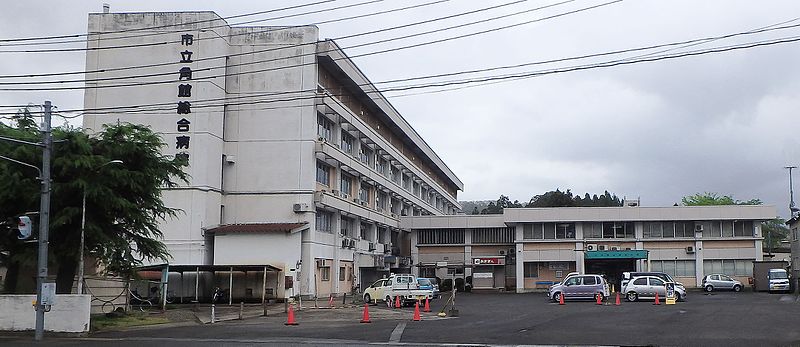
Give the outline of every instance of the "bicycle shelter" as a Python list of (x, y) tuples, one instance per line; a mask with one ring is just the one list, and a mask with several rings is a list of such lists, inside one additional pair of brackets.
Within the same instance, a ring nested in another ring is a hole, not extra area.
[[(228, 273), (228, 304), (232, 306), (234, 295), (234, 273), (243, 274), (245, 282), (242, 286), (247, 286), (248, 273), (261, 273), (261, 279), (261, 304), (267, 303), (268, 291), (273, 296), (277, 294), (277, 290), (269, 289), (268, 274), (272, 273), (275, 278), (275, 288), (280, 287), (282, 276), (279, 275), (283, 270), (270, 264), (254, 265), (186, 265), (158, 264), (140, 267), (137, 270), (141, 278), (155, 280), (157, 276), (160, 289), (160, 300), (162, 308), (166, 306), (170, 285), (170, 274), (176, 274), (180, 276), (179, 296), (182, 302), (184, 297), (192, 297), (192, 295), (185, 295), (187, 292), (184, 283), (184, 273), (194, 274), (193, 302), (199, 302), (205, 298), (211, 298), (207, 295), (201, 296), (201, 279), (207, 283), (210, 274), (211, 282), (215, 282), (218, 273)], [(248, 288), (245, 292), (244, 298), (254, 298)]]

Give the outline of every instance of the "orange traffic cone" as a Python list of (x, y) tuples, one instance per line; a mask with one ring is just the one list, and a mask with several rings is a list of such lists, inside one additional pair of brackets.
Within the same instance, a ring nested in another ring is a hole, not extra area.
[(401, 303), (400, 298), (401, 297), (397, 296), (395, 298), (395, 308), (401, 308)]
[(658, 293), (656, 293), (655, 298), (654, 304), (652, 305), (660, 305), (660, 301), (659, 298)]
[(295, 320), (294, 314), (293, 307), (292, 305), (289, 305), (288, 311), (288, 315), (287, 322), (284, 324), (287, 325), (298, 325), (298, 324)]
[(602, 305), (602, 294), (599, 294), (599, 292), (596, 296), (596, 305)]
[(364, 310), (363, 313), (363, 317), (360, 323), (371, 323), (369, 315), (368, 306), (370, 304), (365, 304)]
[(617, 306), (621, 305), (620, 301), (620, 297), (618, 291), (616, 294), (615, 305)]
[(419, 303), (418, 300), (415, 304), (414, 314), (413, 319), (413, 321), (419, 321), (421, 320), (419, 307)]
[(563, 305), (565, 304), (564, 301), (564, 297), (563, 293), (560, 293), (559, 296), (559, 305)]
[(423, 312), (431, 312), (430, 306), (429, 304), (429, 300), (427, 297), (425, 303), (424, 307)]

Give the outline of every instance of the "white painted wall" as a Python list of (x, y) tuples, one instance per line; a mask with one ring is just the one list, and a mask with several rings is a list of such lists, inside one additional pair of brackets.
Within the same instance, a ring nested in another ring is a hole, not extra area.
[[(65, 294), (56, 296), (56, 300), (50, 312), (45, 313), (45, 331), (79, 333), (88, 332), (90, 325), (90, 295)], [(36, 295), (0, 295), (0, 330), (7, 331), (35, 330), (35, 312), (32, 304), (36, 299)]]

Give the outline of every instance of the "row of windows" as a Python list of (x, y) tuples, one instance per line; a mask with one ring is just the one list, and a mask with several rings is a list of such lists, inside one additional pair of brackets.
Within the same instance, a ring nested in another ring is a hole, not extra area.
[(513, 243), (514, 239), (514, 228), (502, 227), (504, 228), (489, 228), (473, 229), (471, 235), (472, 239), (472, 243), (478, 244), (485, 243), (505, 243), (503, 244)]
[[(316, 210), (316, 230), (320, 232), (329, 233), (333, 233), (333, 225), (334, 213), (329, 211), (321, 210)], [(341, 217), (341, 234), (351, 237), (355, 237), (355, 220), (347, 217)], [(371, 225), (368, 223), (361, 223), (359, 235), (362, 240), (374, 241), (371, 231)], [(377, 243), (386, 244), (389, 237), (388, 228), (377, 226)], [(397, 243), (396, 231), (392, 231), (391, 237), (393, 243)]]
[[(339, 281), (353, 281), (353, 267), (339, 266)], [(330, 269), (332, 268), (325, 266), (327, 267), (319, 267), (320, 273), (320, 281), (330, 281)]]
[(724, 274), (732, 276), (753, 276), (753, 260), (735, 260), (726, 259), (722, 260), (704, 260), (703, 267), (704, 274), (710, 274), (714, 273), (719, 274)]
[(694, 277), (696, 272), (695, 267), (696, 262), (693, 260), (655, 260), (650, 262), (650, 270), (656, 272), (663, 272), (669, 274), (674, 277)]
[(531, 223), (523, 225), (523, 239), (575, 239), (575, 223)]
[(431, 229), (429, 230), (420, 230), (417, 234), (417, 244), (465, 244), (465, 229)]
[(754, 236), (754, 225), (752, 221), (712, 221), (688, 222), (683, 221), (679, 222), (650, 222), (644, 223), (644, 227), (643, 234), (644, 238), (661, 238), (684, 237), (695, 237), (698, 229), (702, 229), (702, 237), (706, 238), (717, 237), (750, 237)]
[[(421, 186), (414, 178), (413, 174), (406, 175), (401, 172), (400, 168), (389, 164), (389, 161), (383, 156), (376, 156), (375, 151), (366, 144), (361, 142), (346, 131), (342, 130), (340, 136), (339, 148), (357, 159), (369, 167), (373, 168), (378, 172), (388, 178), (399, 186), (428, 203), (436, 209), (447, 214), (455, 213), (455, 209), (442, 197), (437, 194), (432, 190)], [(318, 114), (318, 136), (329, 142), (334, 142), (333, 135), (333, 122), (326, 117)], [(320, 172), (321, 168), (318, 162), (317, 182), (330, 186), (329, 176)], [(342, 187), (342, 191), (349, 195), (351, 194), (349, 186), (347, 190)], [(356, 154), (356, 143), (359, 143), (358, 150)], [(361, 200), (368, 201), (366, 198)]]
[(598, 223), (584, 223), (583, 226), (584, 238), (604, 239), (627, 238), (635, 238), (635, 226), (633, 222), (604, 222)]

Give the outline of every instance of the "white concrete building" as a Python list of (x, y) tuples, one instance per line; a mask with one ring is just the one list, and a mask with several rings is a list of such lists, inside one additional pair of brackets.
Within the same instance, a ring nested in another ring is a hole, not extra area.
[(503, 215), (447, 216), (425, 216), (404, 218), (400, 227), (411, 230), (412, 256), (416, 273), (423, 277), (471, 281), (475, 289), (503, 289), (523, 292), (546, 288), (571, 271), (603, 274), (619, 288), (620, 275), (625, 271), (656, 271), (669, 273), (688, 287), (700, 286), (704, 274), (725, 273), (747, 284), (753, 270), (753, 261), (763, 261), (761, 222), (774, 218), (776, 211), (773, 206), (732, 206), (518, 208), (505, 209)]
[[(101, 13), (89, 15), (85, 109), (94, 109), (84, 116), (84, 127), (98, 132), (104, 124), (123, 122), (145, 124), (162, 134), (167, 145), (162, 153), (188, 159), (190, 183), (164, 190), (165, 204), (185, 211), (178, 218), (162, 223), (165, 241), (172, 255), (171, 266), (181, 266), (180, 284), (173, 275), (169, 286), (190, 297), (194, 292), (192, 275), (191, 266), (214, 266), (218, 270), (230, 265), (241, 288), (234, 288), (231, 296), (249, 298), (265, 292), (280, 298), (297, 294), (326, 296), (331, 293), (347, 293), (359, 283), (366, 283), (391, 269), (410, 272), (408, 235), (400, 229), (400, 215), (451, 215), (460, 211), (456, 193), (464, 185), (333, 41), (320, 39), (317, 27), (232, 27), (212, 12), (182, 12), (178, 13)], [(281, 270), (261, 278), (232, 268), (236, 266), (271, 265)], [(202, 279), (205, 295), (212, 286), (228, 287), (228, 276)]]

